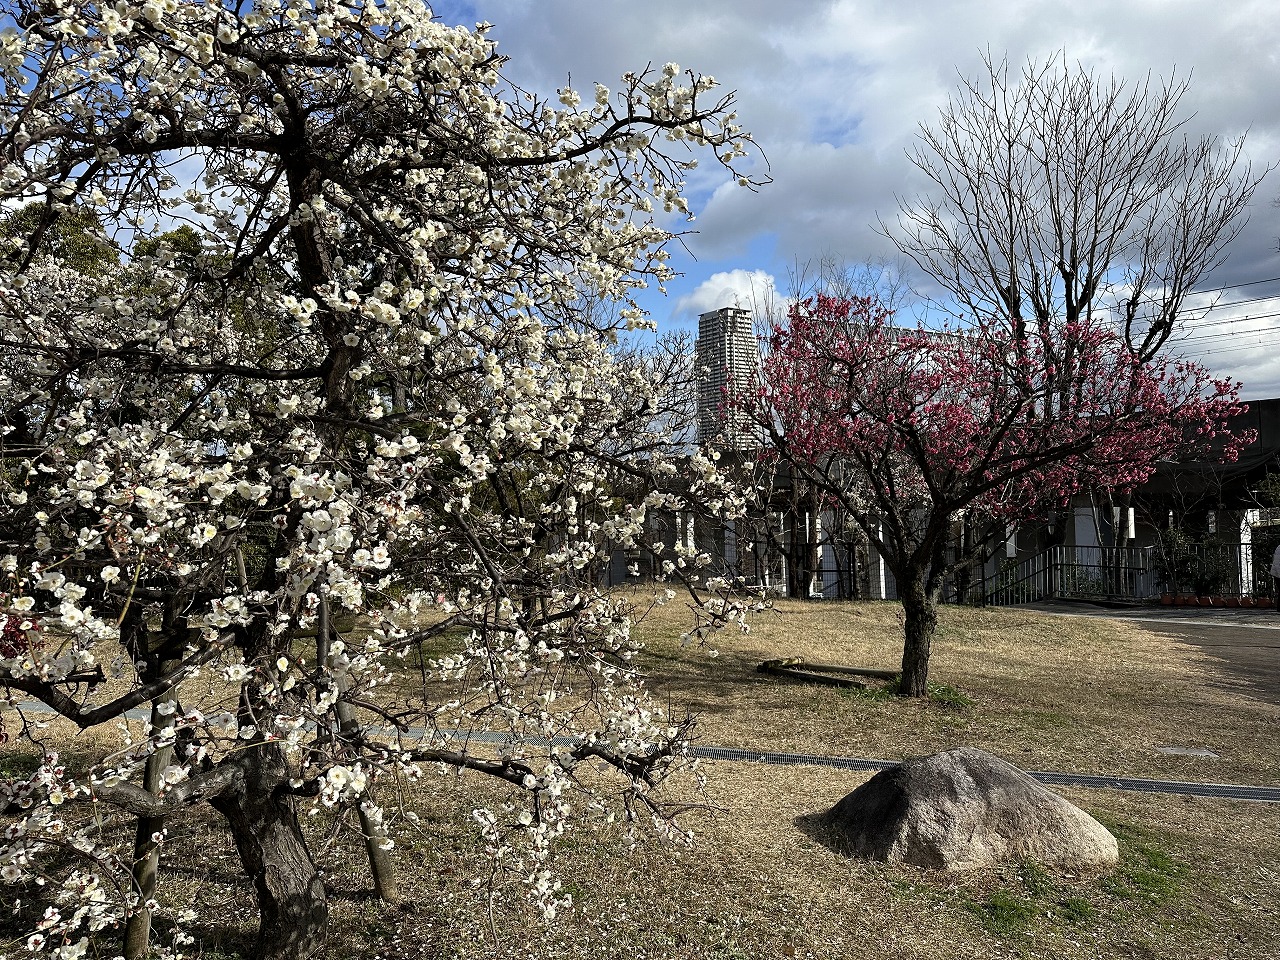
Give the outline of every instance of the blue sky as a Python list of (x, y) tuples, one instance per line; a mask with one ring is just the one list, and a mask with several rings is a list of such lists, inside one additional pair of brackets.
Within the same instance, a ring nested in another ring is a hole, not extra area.
[[(931, 122), (962, 74), (978, 75), (984, 48), (1015, 63), (1064, 49), (1070, 59), (1129, 80), (1191, 73), (1193, 84), (1183, 103), (1193, 134), (1232, 137), (1248, 131), (1247, 153), (1258, 171), (1280, 162), (1280, 8), (1273, 0), (1244, 0), (1227, 4), (1205, 0), (1079, 0), (1071, 4), (1041, 0), (788, 0), (701, 0), (694, 6), (684, 0), (453, 0), (432, 4), (439, 18), (451, 24), (490, 20), (500, 51), (511, 58), (506, 74), (523, 85), (550, 92), (570, 78), (579, 90), (597, 81), (613, 86), (623, 72), (671, 60), (717, 78), (725, 88), (738, 90), (741, 118), (769, 158), (774, 183), (755, 195), (714, 178), (698, 180), (692, 193), (696, 233), (673, 251), (673, 262), (685, 276), (645, 304), (664, 328), (690, 327), (698, 311), (735, 297), (742, 301), (771, 276), (784, 288), (790, 265), (832, 255), (855, 261), (883, 258), (893, 252), (873, 224), (896, 213), (895, 194), (911, 194), (920, 186), (904, 156), (922, 122)], [(1279, 276), (1280, 173), (1272, 171), (1256, 193), (1250, 221), (1225, 264), (1204, 285), (1223, 289), (1222, 302), (1250, 300), (1235, 307), (1219, 306), (1205, 319), (1215, 326), (1189, 330), (1182, 352), (1201, 357), (1217, 372), (1244, 380), (1246, 397), (1280, 396), (1280, 283), (1255, 283)]]

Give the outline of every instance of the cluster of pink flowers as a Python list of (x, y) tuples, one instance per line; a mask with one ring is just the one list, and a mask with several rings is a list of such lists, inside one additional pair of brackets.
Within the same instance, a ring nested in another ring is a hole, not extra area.
[(1227, 420), (1239, 412), (1238, 384), (1211, 378), (1201, 366), (1177, 360), (1141, 361), (1108, 324), (1097, 321), (1016, 326), (994, 319), (939, 330), (894, 327), (892, 313), (870, 298), (841, 299), (819, 296), (796, 305), (772, 333), (760, 383), (748, 402), (765, 422), (773, 424), (789, 454), (816, 465), (838, 457), (857, 467), (849, 476), (900, 502), (961, 507), (1012, 520), (1061, 504), (1083, 489), (1129, 490), (1147, 479), (1160, 461), (1220, 441), (1215, 453), (1232, 461), (1249, 436), (1222, 436)]
[[(0, 610), (2, 621), (0, 628), (0, 658), (15, 658), (26, 655), (42, 648), (45, 642), (40, 623), (36, 618), (25, 613)], [(0, 607), (7, 607), (11, 598), (0, 593)]]

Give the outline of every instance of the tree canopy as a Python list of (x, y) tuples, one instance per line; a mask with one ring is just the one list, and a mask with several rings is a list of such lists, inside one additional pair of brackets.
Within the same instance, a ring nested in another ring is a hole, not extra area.
[[(571, 825), (616, 817), (672, 830), (658, 785), (678, 761), (686, 723), (651, 706), (635, 671), (631, 604), (594, 586), (610, 551), (645, 541), (650, 512), (667, 509), (733, 517), (743, 502), (704, 457), (678, 483), (670, 446), (645, 413), (666, 403), (641, 364), (613, 362), (617, 333), (647, 323), (631, 294), (671, 276), (664, 248), (687, 205), (681, 177), (705, 153), (731, 177), (751, 145), (714, 80), (671, 64), (624, 75), (618, 89), (562, 90), (554, 103), (507, 84), (489, 26), (446, 28), (418, 1), (215, 4), (153, 0), (137, 6), (6, 4), (15, 26), (0, 37), (0, 199), (41, 205), (42, 214), (0, 270), (0, 597), (5, 623), (0, 682), (21, 718), (12, 735), (40, 744), (32, 703), (102, 737), (0, 786), (0, 867), (30, 916), (32, 953), (66, 957), (151, 907), (142, 864), (167, 835), (90, 813), (107, 805), (157, 825), (207, 802), (225, 819), (260, 902), (259, 957), (308, 956), (325, 936), (325, 892), (297, 810), (357, 811), (374, 847), (391, 844), (393, 788), (461, 767), (493, 776), (524, 800), (475, 812), (498, 877), (520, 877), (548, 915), (567, 899), (548, 867), (555, 840)], [(56, 255), (38, 237), (86, 208), (129, 265), (131, 283)], [(671, 573), (709, 591), (703, 623), (742, 616), (694, 548), (667, 550)], [(414, 686), (398, 675), (408, 656), (431, 638), (449, 638)], [(181, 951), (192, 918), (167, 916), (163, 951)], [(618, 308), (585, 317), (576, 307), (584, 287)], [(140, 732), (117, 723), (146, 703), (153, 713)]]
[(1225, 259), (1230, 242), (1238, 235), (1260, 175), (1253, 173), (1243, 151), (1244, 141), (1189, 137), (1180, 105), (1190, 78), (1128, 82), (1073, 65), (1062, 51), (1018, 69), (987, 54), (981, 76), (964, 79), (933, 124), (922, 124), (918, 143), (907, 155), (929, 184), (925, 195), (901, 198), (897, 222), (881, 223), (882, 232), (926, 275), (932, 298), (962, 322), (972, 317), (997, 316), (1017, 325), (1096, 318), (1112, 320), (1131, 349), (1144, 359), (1155, 357), (1180, 325), (1187, 296)]

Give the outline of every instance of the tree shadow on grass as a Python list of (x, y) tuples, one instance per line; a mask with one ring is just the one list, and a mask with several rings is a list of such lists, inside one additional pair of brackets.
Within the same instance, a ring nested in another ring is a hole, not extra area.
[[(326, 893), (331, 901), (341, 901), (351, 903), (382, 903), (376, 891), (373, 887), (358, 887), (351, 885), (332, 886), (326, 884)], [(420, 905), (416, 900), (406, 898), (394, 903), (383, 903), (386, 910), (407, 914), (417, 913)]]
[(764, 692), (776, 685), (774, 681), (756, 671), (757, 659), (728, 653), (711, 660), (705, 652), (694, 650), (673, 654), (656, 653), (646, 650), (640, 662), (640, 667), (647, 676), (646, 684), (651, 692), (665, 696), (672, 694), (687, 700), (700, 712), (718, 713), (734, 709), (733, 700), (753, 691)]
[(847, 841), (831, 824), (828, 810), (798, 815), (793, 820), (794, 825), (804, 836), (832, 852), (846, 859), (862, 859), (853, 854)]
[[(697, 714), (709, 716), (747, 712), (759, 718), (775, 713), (830, 711), (830, 697), (881, 700), (894, 699), (886, 678), (897, 672), (881, 668), (839, 667), (840, 675), (815, 678), (766, 672), (761, 669), (761, 664), (781, 662), (770, 657), (768, 651), (736, 651), (723, 653), (713, 660), (695, 650), (682, 653), (655, 653), (647, 649), (640, 663), (649, 691), (663, 698), (669, 698)], [(760, 727), (767, 727), (773, 721), (760, 719)]]
[(189, 865), (170, 861), (162, 863), (161, 870), (165, 873), (187, 877), (194, 880), (200, 881), (202, 885), (214, 884), (237, 889), (247, 887), (251, 882), (246, 873), (241, 870), (218, 868), (207, 864)]

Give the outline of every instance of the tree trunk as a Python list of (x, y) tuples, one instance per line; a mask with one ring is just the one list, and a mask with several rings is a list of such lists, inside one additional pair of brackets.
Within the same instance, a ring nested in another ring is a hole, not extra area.
[(243, 780), (237, 787), (211, 800), (215, 808), (228, 820), (243, 866), (254, 884), (260, 911), (260, 930), (252, 955), (261, 960), (303, 960), (321, 950), (326, 932), (328, 913), (325, 891), (301, 831), (294, 798), (284, 792), (289, 775), (283, 752), (277, 744), (262, 743), (246, 749), (242, 756)]
[(386, 832), (382, 826), (374, 822), (361, 804), (358, 811), (359, 820), (365, 840), (366, 849), (369, 859), (375, 895), (381, 900), (387, 903), (396, 903), (399, 899), (398, 885), (389, 851), (385, 845)]
[(898, 580), (899, 596), (904, 612), (904, 628), (905, 634), (902, 663), (902, 671), (898, 694), (905, 697), (927, 697), (927, 681), (931, 642), (937, 626), (936, 602), (924, 584), (925, 571), (914, 571), (902, 576), (895, 571)]
[(787, 597), (806, 599), (804, 586), (807, 582), (804, 569), (805, 554), (802, 541), (802, 531), (804, 524), (800, 498), (793, 485), (788, 505), (790, 527), (786, 546), (787, 584)]
[(1068, 535), (1068, 525), (1072, 523), (1074, 514), (1070, 507), (1057, 509), (1050, 515), (1048, 528), (1045, 533), (1044, 549), (1049, 549), (1053, 547), (1064, 545)]
[[(137, 908), (129, 916), (124, 933), (124, 955), (127, 960), (136, 960), (149, 954), (152, 911), (146, 906), (155, 893), (160, 855), (160, 844), (153, 839), (154, 835), (164, 830), (167, 820), (163, 817), (139, 817), (135, 837), (133, 877), (135, 891), (139, 897)], [(145, 788), (154, 795), (159, 793), (164, 768), (171, 762), (173, 754), (172, 745), (157, 749), (147, 758), (144, 777)], [(176, 718), (175, 713), (162, 715), (155, 705), (176, 696), (172, 689), (154, 701), (151, 716), (153, 734), (162, 732), (172, 727)]]
[(807, 570), (808, 598), (820, 597), (824, 595), (821, 573), (822, 553), (822, 540), (823, 534), (819, 499), (815, 487), (807, 503), (806, 530), (808, 543), (806, 560)]
[[(374, 822), (362, 800), (358, 806), (358, 816), (368, 855), (375, 893), (384, 902), (393, 903), (398, 900), (399, 894), (393, 866), (386, 843), (386, 834), (381, 824)], [(331, 620), (327, 598), (321, 598), (317, 630), (317, 665), (322, 668), (327, 664), (331, 647)], [(338, 718), (341, 732), (345, 736), (353, 736), (359, 733), (359, 725), (351, 705), (341, 697), (346, 692), (344, 679), (340, 677), (336, 680), (339, 698), (335, 704), (335, 711)]]

